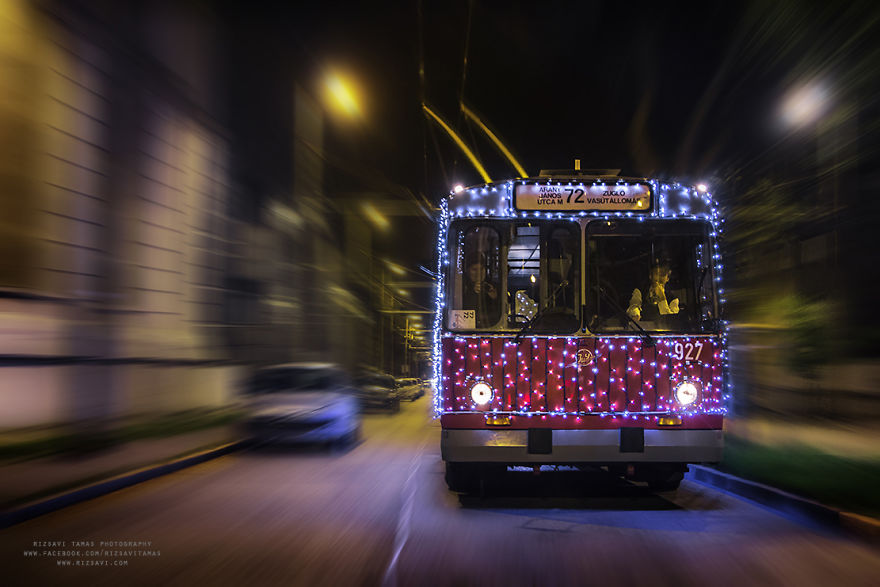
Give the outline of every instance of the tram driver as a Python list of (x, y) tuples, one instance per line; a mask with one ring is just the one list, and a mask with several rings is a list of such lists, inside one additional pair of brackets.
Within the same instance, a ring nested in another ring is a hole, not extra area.
[(633, 320), (659, 321), (661, 317), (679, 313), (679, 301), (677, 297), (669, 301), (666, 290), (671, 271), (668, 261), (655, 260), (651, 267), (648, 282), (641, 288), (634, 289), (626, 312)]

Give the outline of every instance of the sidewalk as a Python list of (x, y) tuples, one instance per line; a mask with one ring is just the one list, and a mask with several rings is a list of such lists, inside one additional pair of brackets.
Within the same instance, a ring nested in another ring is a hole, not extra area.
[(729, 418), (725, 420), (725, 432), (729, 435), (756, 444), (775, 448), (792, 447), (804, 447), (832, 456), (861, 461), (880, 462), (880, 422), (857, 425), (839, 422), (804, 422), (766, 417), (752, 417), (750, 418)]
[(851, 423), (832, 421), (804, 421), (764, 416), (725, 420), (725, 446), (723, 461), (711, 468), (739, 479), (736, 483), (748, 482), (775, 489), (820, 504), (837, 519), (852, 521), (858, 517), (860, 525), (868, 528), (873, 540), (880, 536), (880, 496), (876, 489), (880, 484), (880, 424), (870, 421)]
[(225, 425), (171, 436), (136, 440), (87, 456), (54, 456), (12, 463), (0, 463), (0, 474), (5, 481), (0, 486), (0, 511), (5, 511), (35, 500), (62, 493), (116, 476), (238, 440), (234, 425)]

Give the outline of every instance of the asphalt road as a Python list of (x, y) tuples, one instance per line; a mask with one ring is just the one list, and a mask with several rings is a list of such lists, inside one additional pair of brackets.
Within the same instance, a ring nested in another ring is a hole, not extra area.
[(507, 474), (508, 478), (488, 484), (483, 495), (461, 496), (446, 490), (439, 453), (439, 425), (428, 418), (429, 399), (403, 404), (400, 414), (368, 416), (362, 444), (342, 453), (317, 449), (259, 450), (234, 454), (3, 530), (0, 536), (0, 581), (5, 585), (477, 585), (878, 585), (880, 553), (868, 545), (812, 527), (687, 480), (675, 494), (654, 494), (645, 487), (596, 474), (565, 472)]

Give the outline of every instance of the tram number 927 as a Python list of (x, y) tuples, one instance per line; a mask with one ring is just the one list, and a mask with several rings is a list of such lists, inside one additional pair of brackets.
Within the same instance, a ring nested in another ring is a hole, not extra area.
[(703, 343), (699, 342), (692, 343), (688, 342), (686, 343), (676, 343), (673, 348), (672, 357), (678, 360), (683, 360), (688, 362), (693, 361), (695, 362), (699, 360), (703, 347)]

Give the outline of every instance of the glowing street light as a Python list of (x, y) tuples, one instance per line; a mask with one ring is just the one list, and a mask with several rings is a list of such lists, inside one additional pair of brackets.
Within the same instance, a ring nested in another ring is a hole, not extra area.
[(403, 267), (391, 261), (386, 259), (385, 262), (388, 268), (393, 272), (399, 275), (405, 275), (406, 271)]
[(827, 88), (816, 80), (796, 88), (787, 95), (782, 106), (782, 115), (786, 123), (793, 127), (803, 127), (815, 122), (827, 109), (829, 98)]
[(368, 220), (374, 225), (381, 230), (387, 230), (390, 226), (390, 221), (374, 206), (370, 202), (366, 202), (361, 205), (362, 211)]
[(337, 72), (331, 72), (325, 80), (325, 90), (328, 101), (334, 108), (349, 117), (357, 117), (361, 115), (361, 108), (356, 90), (350, 81)]

